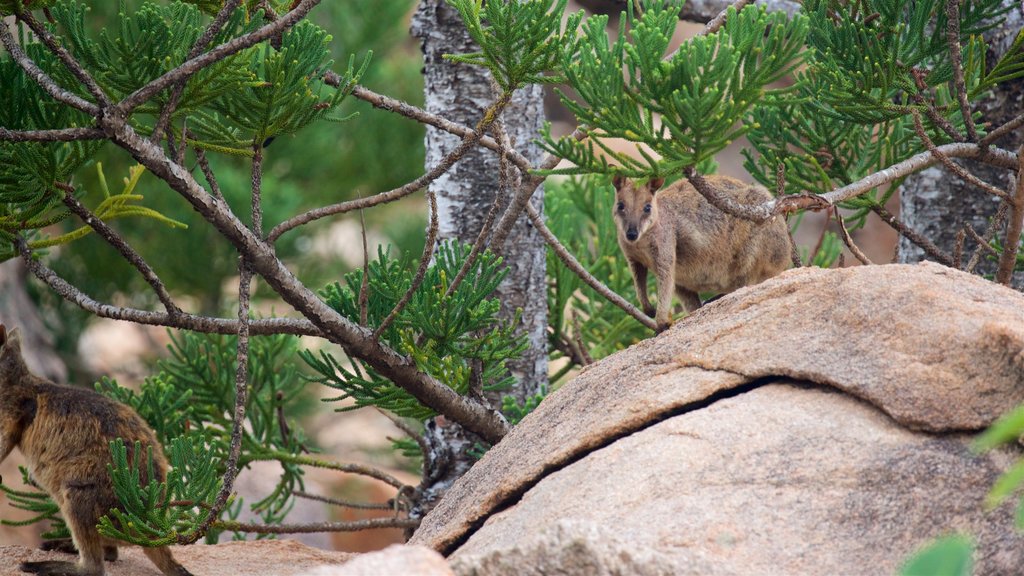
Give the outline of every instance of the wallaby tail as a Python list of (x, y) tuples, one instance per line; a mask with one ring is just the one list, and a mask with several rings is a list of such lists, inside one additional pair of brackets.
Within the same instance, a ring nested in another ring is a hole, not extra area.
[(165, 576), (195, 576), (174, 559), (169, 548), (165, 547), (153, 548), (147, 547), (142, 549), (145, 554), (157, 567)]

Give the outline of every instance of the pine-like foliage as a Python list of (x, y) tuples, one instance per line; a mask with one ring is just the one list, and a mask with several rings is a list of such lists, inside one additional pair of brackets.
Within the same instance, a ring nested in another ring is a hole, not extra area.
[[(463, 395), (470, 389), (473, 362), (480, 362), (480, 376), (484, 390), (501, 390), (515, 383), (505, 364), (508, 360), (519, 355), (527, 344), (524, 336), (515, 334), (516, 324), (498, 319), (500, 304), (491, 294), (509, 271), (501, 265), (501, 259), (487, 251), (482, 252), (453, 294), (445, 295), (469, 253), (470, 246), (453, 241), (441, 243), (420, 287), (395, 321), (381, 336), (388, 345), (413, 359), (418, 368)], [(356, 358), (348, 357), (345, 363), (327, 351), (302, 351), (301, 356), (316, 374), (313, 380), (341, 391), (341, 395), (328, 401), (355, 400), (353, 405), (338, 409), (344, 411), (372, 405), (391, 411), (399, 416), (424, 420), (436, 413)], [(367, 321), (369, 326), (378, 326), (412, 284), (413, 274), (401, 261), (391, 258), (381, 249), (376, 260), (369, 262)], [(356, 321), (360, 318), (359, 295), (363, 271), (357, 270), (345, 275), (345, 284), (334, 283), (320, 293), (328, 304), (346, 317)]]
[[(751, 128), (738, 123), (752, 106), (773, 106), (786, 90), (766, 88), (799, 65), (808, 28), (806, 18), (798, 16), (791, 20), (781, 13), (767, 14), (762, 8), (748, 7), (738, 13), (730, 11), (726, 25), (716, 33), (687, 40), (672, 57), (664, 59), (683, 3), (679, 0), (645, 2), (643, 14), (637, 17), (631, 8), (622, 18), (617, 39), (610, 45), (606, 34), (607, 16), (593, 16), (584, 21), (582, 34), (576, 43), (562, 46), (562, 66), (569, 84), (579, 95), (580, 102), (561, 93), (561, 100), (574, 114), (590, 138), (582, 143), (573, 138), (555, 139), (545, 133), (543, 146), (551, 153), (574, 162), (575, 167), (552, 171), (556, 173), (616, 173), (633, 177), (678, 173), (685, 167), (710, 161), (714, 155)], [(637, 143), (644, 162), (612, 149), (603, 140), (609, 138), (620, 138)]]
[(501, 88), (509, 92), (529, 83), (546, 83), (562, 81), (560, 70), (562, 45), (573, 44), (583, 13), (569, 14), (563, 27), (562, 22), (568, 0), (515, 0), (485, 3), (481, 0), (447, 0), (459, 13), (470, 36), (482, 51), (476, 53), (445, 56), (453, 61), (487, 67)]
[[(929, 138), (938, 145), (951, 141), (950, 136), (936, 125), (927, 112), (929, 107), (962, 133), (966, 126), (956, 102), (946, 32), (945, 2), (941, 0), (874, 0), (863, 3), (854, 11), (838, 0), (813, 0), (804, 3), (802, 11), (809, 17), (808, 67), (796, 75), (794, 95), (782, 107), (755, 107), (746, 121), (755, 128), (748, 134), (753, 150), (744, 150), (747, 170), (762, 183), (773, 186), (778, 165), (785, 166), (786, 193), (825, 192), (854, 181), (926, 149), (915, 131), (913, 113), (919, 115)], [(1018, 45), (989, 73), (985, 73), (985, 44), (980, 34), (997, 22), (1006, 9), (1000, 0), (984, 0), (962, 4), (960, 28), (966, 90), (973, 101), (979, 99), (994, 83), (1022, 75)], [(885, 203), (902, 182), (898, 181), (879, 191), (873, 190), (840, 206), (854, 211), (848, 221), (859, 227), (872, 205)]]

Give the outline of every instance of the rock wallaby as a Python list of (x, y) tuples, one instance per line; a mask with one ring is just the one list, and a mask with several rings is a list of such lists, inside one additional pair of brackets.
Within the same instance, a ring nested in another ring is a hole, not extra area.
[[(700, 307), (699, 292), (727, 293), (744, 286), (758, 283), (785, 270), (791, 262), (791, 242), (784, 217), (775, 217), (761, 224), (728, 215), (712, 205), (684, 178), (662, 189), (664, 179), (653, 179), (643, 184), (620, 176), (615, 176), (616, 202), (613, 208), (620, 246), (629, 264), (638, 298), (645, 313), (655, 318), (659, 332), (670, 327), (672, 295), (676, 293), (688, 312)], [(712, 175), (705, 179), (719, 191), (743, 204), (759, 204), (773, 198), (765, 188), (728, 177)], [(656, 279), (657, 295), (656, 309), (649, 301), (647, 291), (648, 270), (653, 270)]]
[[(56, 502), (72, 536), (72, 541), (79, 554), (78, 563), (56, 561), (24, 562), (20, 570), (47, 576), (102, 576), (105, 572), (103, 558), (115, 559), (119, 542), (102, 537), (97, 530), (98, 520), (112, 509), (120, 507), (107, 468), (111, 460), (109, 442), (121, 437), (129, 448), (129, 461), (138, 466), (143, 485), (149, 482), (144, 448), (151, 445), (157, 480), (163, 481), (169, 464), (154, 433), (143, 419), (130, 408), (90, 390), (55, 384), (30, 373), (23, 359), (18, 329), (9, 332), (0, 324), (0, 462), (17, 446), (27, 460), (33, 478)], [(192, 576), (190, 572), (176, 562), (168, 547), (143, 548), (147, 557), (167, 576)], [(141, 442), (144, 453), (133, 454), (135, 441)]]

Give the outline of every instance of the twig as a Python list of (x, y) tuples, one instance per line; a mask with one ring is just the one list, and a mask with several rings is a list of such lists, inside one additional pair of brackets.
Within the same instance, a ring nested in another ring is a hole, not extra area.
[(369, 296), (368, 292), (369, 276), (369, 256), (367, 242), (366, 226), (363, 210), (359, 211), (361, 231), (362, 248), (364, 259), (363, 273), (361, 279), (358, 300), (360, 324), (366, 327), (368, 322), (368, 312)]
[(699, 35), (708, 35), (716, 32), (725, 24), (727, 17), (729, 8), (735, 8), (737, 12), (741, 11), (745, 7), (753, 2), (753, 0), (736, 0), (732, 5), (724, 9), (710, 21), (705, 26)]
[[(250, 294), (253, 272), (245, 256), (239, 257), (238, 326), (236, 356), (235, 398), (232, 420), (231, 440), (221, 488), (207, 517), (194, 532), (179, 537), (179, 544), (191, 544), (203, 537), (227, 505), (233, 490), (233, 485), (239, 470), (239, 462), (249, 388), (249, 360)], [(253, 143), (254, 152), (251, 176), (251, 203), (252, 233), (259, 238), (262, 234), (262, 209), (261, 200), (262, 178), (262, 143)], [(186, 148), (183, 141), (182, 149)]]
[(824, 243), (830, 220), (830, 215), (835, 212), (835, 207), (829, 207), (826, 211), (826, 216), (825, 220), (822, 224), (822, 227), (815, 245), (808, 254), (808, 259), (804, 266), (812, 266), (817, 255)]
[(426, 191), (430, 214), (428, 233), (417, 271), (410, 286), (389, 314), (373, 332), (372, 337), (376, 341), (381, 335), (399, 315), (419, 288), (424, 279), (436, 245), (439, 228), (439, 219), (436, 196), (428, 187)]
[(25, 23), (52, 53), (57, 56), (76, 79), (82, 83), (99, 104), (100, 108), (105, 109), (112, 105), (109, 99), (92, 77), (78, 61), (74, 59), (68, 51), (55, 39), (51, 33), (34, 18), (30, 12), (24, 12), (17, 15), (18, 19)]
[(320, 0), (302, 0), (295, 9), (288, 12), (277, 20), (247, 34), (235, 38), (185, 62), (138, 89), (116, 105), (122, 115), (128, 115), (134, 109), (160, 92), (179, 82), (183, 82), (204, 68), (272, 37), (295, 25), (307, 15), (312, 8), (319, 4)]
[(915, 131), (919, 138), (928, 150), (949, 170), (965, 181), (978, 187), (992, 195), (1005, 199), (1010, 198), (1008, 193), (986, 182), (975, 176), (954, 162), (950, 158), (939, 151), (934, 143), (925, 131), (919, 115), (916, 110), (912, 112), (915, 127)]
[(87, 127), (79, 128), (69, 128), (49, 130), (34, 130), (24, 131), (10, 130), (0, 126), (0, 141), (19, 142), (64, 142), (88, 140), (97, 140), (107, 138), (101, 129)]
[(972, 256), (964, 270), (969, 273), (972, 273), (980, 261), (981, 254), (983, 251), (993, 256), (998, 257), (998, 253), (990, 244), (1002, 222), (1005, 218), (1009, 210), (1009, 204), (1005, 201), (1000, 203), (996, 211), (984, 236), (979, 236), (976, 230), (971, 226), (967, 225), (966, 229), (968, 233), (977, 242), (977, 246)]
[(653, 319), (649, 317), (589, 273), (561, 243), (548, 228), (539, 214), (532, 205), (527, 204), (526, 211), (532, 223), (561, 261), (587, 284), (599, 294), (617, 306), (651, 330), (656, 330), (657, 326)]
[(507, 151), (512, 148), (502, 122), (498, 119), (491, 128), (499, 145), (499, 185), (498, 190), (478, 233), (470, 252), (445, 292), (445, 297), (450, 297), (460, 285), (474, 264), (485, 243), (490, 235), (492, 226), (499, 210), (503, 196), (509, 189), (510, 172)]
[(967, 234), (967, 229), (972, 227), (966, 223), (965, 226), (959, 230), (955, 239), (953, 255), (954, 268), (962, 269), (963, 255), (964, 246)]
[(13, 60), (39, 85), (54, 99), (67, 105), (90, 115), (95, 116), (99, 114), (100, 108), (96, 105), (83, 99), (72, 92), (64, 89), (28, 57), (14, 38), (7, 25), (0, 25), (0, 41), (4, 46)]
[(176, 305), (166, 289), (162, 281), (144, 259), (108, 225), (77, 200), (74, 195), (74, 188), (70, 186), (57, 186), (65, 191), (63, 203), (87, 225), (91, 227), (96, 233), (119, 252), (142, 276), (151, 287), (163, 305), (168, 315), (175, 316), (181, 313), (181, 309)]
[[(192, 59), (200, 55), (206, 47), (220, 31), (242, 0), (226, 0), (217, 15), (193, 46), (185, 60)], [(176, 110), (188, 80), (182, 80), (174, 85), (167, 102), (163, 108), (153, 130), (149, 140), (155, 143), (160, 141), (163, 132), (169, 124), (171, 115)]]
[(272, 524), (274, 525), (245, 523), (234, 521), (217, 521), (212, 527), (225, 531), (267, 534), (285, 534), (335, 532), (353, 532), (373, 529), (394, 528), (410, 529), (419, 527), (420, 519), (390, 518), (377, 518), (347, 522), (329, 522), (302, 524)]
[[(895, 181), (939, 162), (933, 151), (924, 151), (898, 163), (878, 171), (853, 183), (821, 195), (794, 196), (768, 201), (763, 206), (770, 206), (774, 213), (787, 213), (810, 207), (818, 210), (861, 195), (879, 186)], [(1017, 170), (1017, 154), (996, 148), (984, 148), (974, 143), (952, 143), (935, 147), (938, 152), (950, 158), (972, 158), (995, 167)]]
[(854, 256), (864, 265), (872, 265), (873, 263), (859, 248), (854, 242), (846, 226), (845, 221), (841, 214), (836, 209), (835, 214), (836, 220), (842, 233), (842, 237), (844, 242)]
[(214, 196), (221, 201), (225, 201), (224, 197), (204, 151), (201, 147), (194, 147), (193, 150), (200, 168), (209, 185)]
[(883, 206), (875, 204), (870, 207), (885, 222), (906, 238), (921, 248), (930, 256), (939, 262), (949, 267), (953, 267), (954, 263), (952, 257), (941, 250), (935, 244), (900, 221)]
[(978, 142), (978, 136), (967, 97), (962, 60), (962, 54), (960, 42), (960, 17), (959, 0), (947, 0), (946, 8), (947, 24), (946, 34), (953, 74), (953, 78), (961, 112), (967, 132), (968, 138), (971, 142)]
[(388, 503), (366, 503), (350, 501), (332, 498), (300, 491), (292, 491), (292, 494), (297, 497), (325, 503), (336, 506), (357, 509), (380, 510), (390, 510), (394, 507)]
[(578, 317), (574, 314), (572, 317), (574, 331), (573, 334), (573, 338), (575, 345), (579, 352), (580, 357), (583, 361), (583, 366), (589, 365), (595, 363), (582, 339), (582, 331)]
[(489, 107), (475, 129), (464, 137), (461, 143), (444, 157), (434, 168), (418, 178), (398, 188), (368, 197), (313, 209), (284, 221), (271, 230), (267, 238), (272, 244), (284, 233), (298, 227), (324, 217), (345, 213), (353, 210), (367, 208), (400, 199), (428, 185), (442, 175), (464, 156), (466, 152), (476, 144), (508, 103), (512, 94), (507, 93)]
[(1024, 144), (1018, 151), (1018, 156), (1022, 159), (1013, 188), (1015, 192), (1013, 198), (1010, 202), (1010, 212), (1006, 235), (996, 277), (996, 282), (1009, 286), (1012, 280), (1014, 269), (1016, 265), (1022, 230), (1024, 230)]
[(398, 428), (409, 437), (415, 441), (424, 455), (428, 454), (429, 448), (421, 432), (411, 426), (401, 418), (389, 412), (378, 407), (377, 410), (391, 421)]
[[(18, 238), (14, 242), (30, 272), (65, 300), (98, 317), (131, 322), (138, 324), (159, 326), (189, 330), (202, 333), (221, 334), (236, 334), (238, 330), (238, 323), (236, 319), (217, 318), (190, 314), (183, 312), (173, 315), (163, 312), (155, 312), (116, 306), (96, 301), (66, 281), (39, 261), (33, 258), (24, 240)], [(307, 320), (283, 318), (253, 319), (250, 328), (251, 334), (260, 335), (286, 334), (324, 337), (324, 333)]]
[(1024, 125), (1024, 114), (1020, 114), (1002, 125), (993, 130), (980, 140), (978, 144), (983, 147), (987, 146), (993, 142), (1013, 132), (1017, 129)]
[(399, 489), (407, 485), (390, 474), (372, 467), (351, 463), (343, 464), (315, 458), (308, 456), (298, 455), (276, 450), (270, 450), (250, 455), (242, 460), (243, 465), (256, 461), (277, 461), (281, 463), (293, 464), (331, 470), (370, 477)]
[[(910, 71), (919, 93), (914, 94), (910, 94), (911, 100), (916, 104), (922, 106), (927, 117), (938, 127), (942, 130), (953, 140), (957, 142), (962, 142), (966, 138), (948, 120), (939, 114), (934, 105), (934, 100), (926, 100), (922, 94), (929, 91), (925, 79), (927, 72), (913, 67)], [(911, 112), (915, 111), (911, 108)]]

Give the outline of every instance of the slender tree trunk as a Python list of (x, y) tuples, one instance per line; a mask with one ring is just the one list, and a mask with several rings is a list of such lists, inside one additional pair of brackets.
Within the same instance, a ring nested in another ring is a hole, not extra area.
[[(999, 200), (968, 184), (944, 168), (937, 166), (925, 170), (908, 178), (901, 189), (900, 204), (901, 218), (908, 226), (924, 235), (949, 255), (954, 253), (958, 234), (965, 224), (972, 226), (980, 233), (984, 233), (999, 205)], [(978, 106), (985, 120), (997, 126), (1019, 114), (1024, 93), (1024, 82), (1018, 81), (1002, 85), (987, 99)], [(988, 58), (989, 69), (1008, 48), (1024, 22), (1019, 4), (1011, 2), (1015, 8), (1000, 26), (985, 35), (991, 48)], [(990, 183), (1005, 190), (1009, 184), (1011, 172), (990, 167), (979, 163), (959, 161), (973, 174)], [(902, 236), (899, 241), (899, 262), (914, 263), (926, 259), (924, 251)], [(1015, 151), (1024, 140), (1024, 134), (1018, 131), (996, 143), (1000, 148)], [(995, 273), (995, 263), (983, 258), (976, 271), (988, 274)], [(968, 238), (964, 248), (964, 263), (968, 260), (977, 244)], [(1005, 225), (997, 233), (997, 238), (1004, 241)], [(1014, 285), (1019, 288), (1022, 284), (1019, 273), (1014, 280)]]
[[(412, 33), (423, 41), (426, 109), (467, 125), (474, 126), (495, 99), (489, 72), (482, 68), (453, 63), (443, 59), (444, 54), (473, 52), (479, 50), (468, 35), (456, 11), (441, 0), (422, 0), (412, 23)], [(496, 293), (502, 304), (501, 317), (511, 320), (521, 310), (521, 330), (528, 336), (529, 346), (522, 358), (509, 365), (518, 382), (516, 389), (485, 394), (492, 405), (499, 406), (503, 395), (510, 395), (522, 400), (538, 391), (547, 381), (547, 321), (545, 247), (542, 237), (522, 218), (513, 230), (501, 255), (511, 271)], [(457, 239), (467, 243), (475, 241), (495, 200), (507, 207), (510, 192), (499, 188), (499, 158), (492, 152), (477, 147), (430, 186), (438, 200), (441, 239)], [(473, 463), (465, 452), (475, 443), (457, 425), (439, 419), (428, 429), (427, 440), (438, 453), (427, 457), (423, 500), (434, 501)], [(541, 87), (532, 86), (517, 92), (502, 117), (504, 127), (514, 147), (536, 164), (542, 152), (530, 141), (539, 134), (544, 119)], [(459, 138), (428, 126), (426, 137), (426, 166), (431, 167), (459, 144)], [(543, 188), (533, 195), (534, 207), (543, 210)]]
[(26, 291), (26, 270), (20, 259), (13, 259), (0, 264), (0, 323), (9, 329), (18, 328), (23, 342), (23, 351), (26, 362), (32, 371), (38, 375), (57, 382), (66, 382), (68, 377), (67, 367), (53, 349), (53, 342), (36, 307)]

